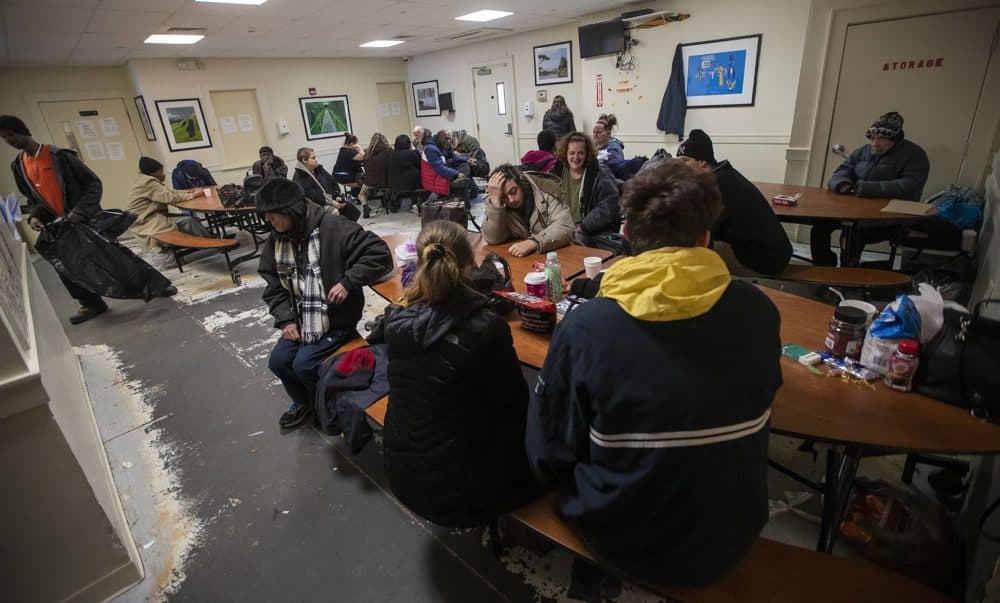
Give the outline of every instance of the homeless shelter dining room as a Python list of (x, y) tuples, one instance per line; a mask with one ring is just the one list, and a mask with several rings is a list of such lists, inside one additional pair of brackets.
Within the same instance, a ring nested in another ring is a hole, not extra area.
[(504, 0), (0, 0), (0, 508), (0, 600), (13, 602), (308, 601), (367, 602), (1000, 602), (1000, 2), (993, 0)]

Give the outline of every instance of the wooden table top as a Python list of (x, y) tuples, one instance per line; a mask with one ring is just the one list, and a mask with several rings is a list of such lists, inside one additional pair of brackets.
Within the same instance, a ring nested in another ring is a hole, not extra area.
[[(244, 206), (237, 208), (227, 208), (223, 206), (219, 197), (217, 186), (206, 187), (212, 190), (211, 197), (199, 196), (187, 201), (182, 201), (175, 204), (175, 207), (195, 211), (208, 213), (217, 212), (252, 212), (256, 211), (255, 206)], [(186, 192), (191, 192), (204, 190), (203, 189), (187, 189)]]
[(906, 214), (882, 212), (881, 210), (890, 200), (882, 198), (863, 198), (852, 195), (837, 194), (826, 188), (775, 183), (753, 182), (770, 203), (773, 196), (779, 194), (793, 195), (798, 193), (802, 194), (796, 206), (770, 205), (780, 220), (836, 219), (841, 220), (872, 221), (909, 221), (921, 219), (925, 217)]

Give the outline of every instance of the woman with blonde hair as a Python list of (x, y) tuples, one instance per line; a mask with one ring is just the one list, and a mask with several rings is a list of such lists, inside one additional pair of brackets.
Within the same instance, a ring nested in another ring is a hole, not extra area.
[(482, 526), (537, 497), (541, 493), (528, 468), (523, 442), (529, 391), (515, 353), (508, 322), (488, 308), (487, 298), (472, 289), (467, 277), (474, 264), (474, 255), (465, 229), (449, 221), (436, 221), (425, 226), (417, 238), (418, 270), (414, 281), (404, 292), (398, 307), (387, 310), (385, 332), (389, 362), (388, 376), (391, 394), (385, 421), (383, 449), (387, 474), (393, 494), (415, 513), (436, 524), (455, 527)]

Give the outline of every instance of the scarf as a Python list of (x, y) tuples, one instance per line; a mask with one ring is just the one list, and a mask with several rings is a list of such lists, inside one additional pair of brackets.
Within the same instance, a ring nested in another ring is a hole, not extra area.
[[(314, 344), (330, 329), (329, 318), (327, 311), (327, 301), (324, 293), (320, 262), (319, 227), (309, 234), (307, 245), (307, 267), (304, 275), (297, 270), (289, 271), (278, 271), (280, 281), (283, 287), (292, 292), (293, 302), (297, 302), (300, 334), (304, 344)], [(278, 266), (297, 266), (295, 244), (287, 237), (278, 237), (275, 242), (275, 261)]]
[(314, 173), (310, 170), (303, 164), (300, 162), (296, 162), (296, 168), (300, 169), (309, 175), (314, 181), (319, 188), (323, 193), (327, 203), (327, 205), (331, 205), (333, 198), (331, 194), (326, 192), (326, 190), (319, 181), (316, 177)]

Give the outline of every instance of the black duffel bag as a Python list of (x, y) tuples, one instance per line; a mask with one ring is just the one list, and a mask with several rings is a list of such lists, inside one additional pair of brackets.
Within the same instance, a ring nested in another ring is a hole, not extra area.
[(159, 272), (128, 249), (115, 241), (107, 239), (86, 224), (74, 224), (62, 219), (45, 226), (35, 245), (40, 255), (50, 262), (60, 274), (90, 292), (106, 297), (117, 299), (141, 299), (145, 301), (160, 296), (172, 283)]
[(984, 305), (1000, 302), (991, 299), (978, 302), (970, 315), (953, 309), (944, 309), (944, 325), (934, 338), (923, 346), (920, 355), (920, 363), (914, 381), (914, 390), (922, 394), (971, 410), (974, 415), (996, 421), (1000, 420), (1000, 373), (997, 369), (997, 360), (1000, 356), (1000, 321), (982, 316), (981, 311)]
[(470, 272), (469, 277), (474, 289), (486, 296), (489, 301), (489, 307), (502, 316), (506, 315), (516, 308), (516, 304), (512, 301), (500, 296), (496, 295), (496, 291), (514, 291), (509, 263), (499, 254), (489, 252), (479, 266), (474, 267)]
[(437, 199), (439, 200), (429, 201), (424, 203), (421, 215), (421, 225), (424, 226), (432, 222), (440, 220), (446, 220), (454, 222), (466, 229), (468, 228), (469, 213), (465, 202), (460, 199)]

